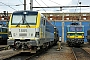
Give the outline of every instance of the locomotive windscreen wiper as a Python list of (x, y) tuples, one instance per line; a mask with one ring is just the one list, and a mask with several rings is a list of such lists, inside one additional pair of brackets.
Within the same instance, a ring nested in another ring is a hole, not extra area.
[(16, 26), (17, 28), (19, 24), (20, 26), (20, 22), (22, 21), (22, 25), (23, 24), (25, 23), (25, 20), (26, 22), (26, 25), (30, 27), (29, 24), (28, 22), (27, 24), (27, 21), (23, 18), (25, 17), (23, 15), (22, 19)]
[(26, 20), (26, 25), (30, 27), (29, 23), (27, 23), (26, 19), (25, 22)]
[(26, 21), (26, 25), (30, 27), (29, 24), (29, 22), (28, 24), (25, 18), (25, 16), (22, 17), (23, 23), (24, 25)]
[(20, 26), (20, 23), (22, 20), (16, 25), (17, 28), (19, 24)]

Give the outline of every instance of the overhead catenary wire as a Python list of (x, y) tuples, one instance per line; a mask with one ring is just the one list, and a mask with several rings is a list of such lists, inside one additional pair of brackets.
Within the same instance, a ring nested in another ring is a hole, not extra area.
[[(40, 2), (38, 2), (35, 0), (40, 6), (42, 6), (38, 3)], [(42, 8), (45, 12), (46, 12), (46, 10)]]
[[(78, 22), (81, 18), (81, 7), (80, 7), (80, 17), (77, 17), (78, 19), (77, 18)], [(80, 5), (81, 6), (81, 2), (78, 0), (77, 5), (78, 7), (79, 3)], [(75, 12), (73, 13), (75, 13), (77, 8), (76, 6)]]
[[(77, 8), (76, 6), (73, 17), (72, 18), (72, 23), (75, 15), (75, 13), (77, 9)], [(78, 7), (79, 0), (77, 1), (77, 5)]]
[[(46, 5), (46, 3), (41, 0), (44, 4), (48, 7), (48, 5)], [(56, 25), (55, 24), (55, 20), (54, 23), (55, 27)]]
[(56, 4), (60, 5), (62, 5), (58, 3), (51, 0), (48, 0)]
[[(74, 13), (75, 11), (76, 13), (77, 8), (76, 6)], [(79, 0), (78, 0), (77, 5), (78, 7)]]
[(20, 1), (22, 0), (19, 0), (22, 5), (24, 3)]
[(41, 0), (44, 4), (48, 7), (46, 4), (46, 3)]
[[(5, 5), (10, 6), (17, 6), (24, 5), (24, 3), (20, 0), (19, 0), (21, 4), (15, 4), (9, 5), (2, 2), (0, 2), (1, 3), (4, 5), (0, 5), (1, 6), (7, 6)], [(26, 5), (27, 5), (27, 4), (26, 3)]]
[[(13, 5), (8, 5), (11, 6), (16, 6), (25, 5), (23, 4), (17, 4)], [(1, 6), (7, 6), (5, 5), (0, 5)]]
[[(24, 3), (20, 0), (18, 1), (22, 4), (20, 5), (24, 5)], [(17, 5), (19, 5), (18, 3)], [(26, 5), (27, 5), (27, 4), (26, 3)]]
[(66, 8), (70, 8), (81, 7), (90, 7), (90, 6), (86, 5), (87, 6), (84, 5), (82, 6), (55, 6), (43, 7), (31, 7), (34, 8), (61, 8), (59, 7)]
[[(60, 5), (62, 5), (58, 3), (51, 0), (48, 0), (56, 4)], [(56, 25), (54, 20), (54, 22), (55, 27)], [(62, 9), (62, 8), (61, 7), (61, 9)]]
[(17, 10), (15, 9), (9, 5), (6, 4), (2, 2), (0, 2), (2, 4), (9, 7), (14, 10)]

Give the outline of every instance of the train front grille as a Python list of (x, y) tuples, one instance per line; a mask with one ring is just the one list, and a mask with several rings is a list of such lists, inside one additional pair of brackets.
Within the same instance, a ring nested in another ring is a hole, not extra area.
[(19, 33), (19, 36), (27, 36), (27, 33)]

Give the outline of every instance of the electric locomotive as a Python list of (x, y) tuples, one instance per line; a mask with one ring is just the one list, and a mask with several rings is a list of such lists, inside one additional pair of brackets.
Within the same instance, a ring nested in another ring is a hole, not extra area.
[(2, 20), (0, 22), (0, 45), (7, 45), (8, 33), (8, 26), (7, 25), (8, 21)]
[(12, 48), (15, 50), (18, 50), (22, 52), (28, 52), (35, 53), (39, 50), (43, 48), (45, 48), (53, 44), (54, 42), (54, 25), (53, 25), (48, 21), (44, 15), (36, 11), (29, 11), (25, 10), (27, 11), (17, 11), (13, 12), (10, 18), (11, 18), (9, 22), (9, 26), (8, 24), (9, 28), (8, 26), (9, 32), (7, 44)]
[(71, 24), (67, 26), (67, 44), (70, 46), (82, 46), (80, 45), (84, 44), (84, 26), (83, 25), (79, 25), (79, 23), (74, 22), (72, 23)]

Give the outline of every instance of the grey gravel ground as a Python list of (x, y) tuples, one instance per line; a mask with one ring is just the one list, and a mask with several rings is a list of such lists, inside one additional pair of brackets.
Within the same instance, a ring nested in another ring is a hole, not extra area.
[(59, 51), (57, 51), (57, 46), (52, 47), (52, 48), (47, 51), (46, 52), (46, 53), (39, 56), (35, 56), (37, 57), (29, 60), (74, 60), (74, 58), (71, 48), (66, 46), (67, 45), (63, 45), (61, 50)]
[[(52, 48), (48, 49), (48, 51), (44, 51), (46, 52), (42, 54), (31, 59), (29, 60), (75, 60), (74, 56), (70, 47), (69, 48), (66, 44), (62, 44), (62, 49), (59, 51), (57, 51), (57, 46), (53, 46)], [(13, 50), (8, 50), (4, 51), (1, 51), (0, 54), (0, 58), (7, 57), (7, 56), (12, 55), (15, 53), (16, 53), (18, 52), (13, 52)], [(90, 53), (90, 44), (85, 44), (85, 46), (84, 44), (82, 48), (86, 50), (86, 51)], [(8, 53), (7, 54), (7, 52), (8, 52)], [(3, 53), (3, 54), (2, 55), (2, 53)], [(3, 56), (4, 57), (2, 57), (2, 56)]]

